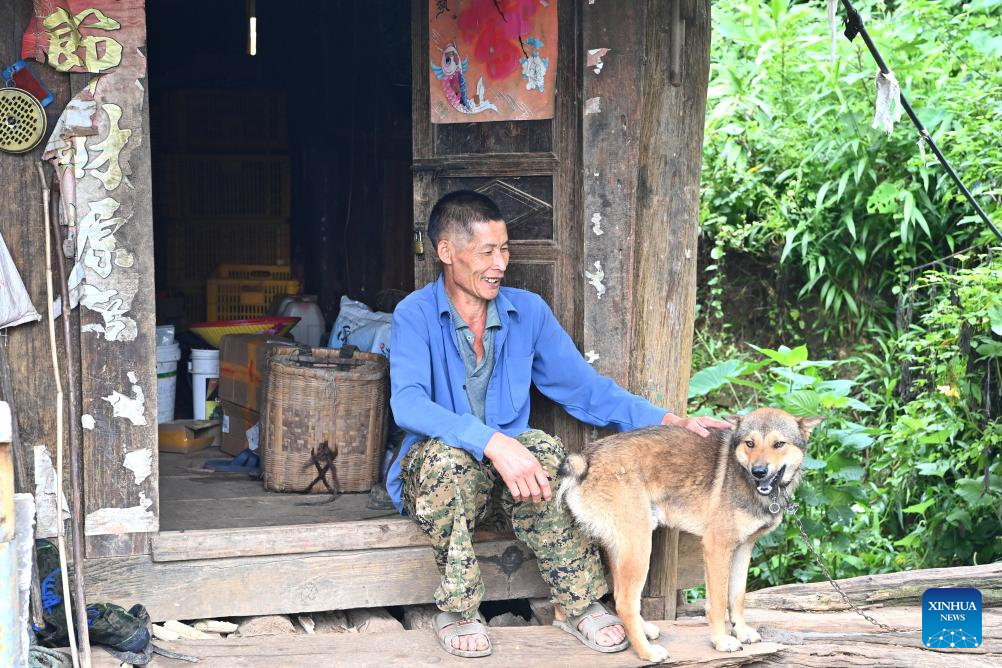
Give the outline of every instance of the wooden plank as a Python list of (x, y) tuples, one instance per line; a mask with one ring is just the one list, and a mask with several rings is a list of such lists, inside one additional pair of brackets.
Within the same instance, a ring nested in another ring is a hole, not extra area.
[[(126, 178), (117, 183), (100, 181), (96, 169), (86, 170), (85, 176), (77, 181), (77, 208), (81, 234), (80, 244), (88, 243), (84, 221), (92, 210), (89, 203), (109, 198), (115, 202), (112, 215), (121, 220), (107, 240), (116, 255), (106, 276), (88, 266), (85, 281), (89, 287), (106, 295), (81, 310), (81, 375), (82, 413), (93, 418), (94, 427), (83, 431), (86, 551), (89, 558), (149, 552), (148, 533), (158, 529), (156, 418), (155, 306), (148, 90), (140, 83), (146, 76), (146, 43), (145, 18), (140, 18), (133, 36), (137, 43), (124, 45), (122, 62), (116, 70), (101, 76), (96, 96), (98, 103), (98, 134), (87, 138), (88, 152), (112, 136), (109, 113), (102, 107), (106, 102), (121, 107), (120, 129), (131, 131), (117, 156)], [(139, 403), (137, 411), (116, 415), (111, 399), (119, 397)], [(145, 455), (149, 473), (142, 476), (126, 466), (126, 454), (133, 463)]]
[(175, 531), (162, 531), (153, 538), (153, 560), (158, 562), (250, 556), (317, 553), (322, 552), (426, 546), (429, 541), (412, 520), (401, 516), (379, 520), (363, 520), (305, 526), (285, 526)]
[(430, 171), (441, 177), (465, 177), (488, 176), (492, 177), (517, 176), (550, 175), (556, 172), (561, 163), (554, 153), (500, 153), (487, 155), (479, 154), (461, 154), (420, 158), (414, 158), (411, 171), (417, 172)]
[(634, 232), (641, 111), (643, 105), (644, 33), (647, 9), (644, 2), (588, 4), (582, 8), (583, 53), (578, 53), (578, 59), (587, 59), (590, 51), (605, 49), (600, 71), (595, 67), (581, 67), (579, 84), (585, 104), (582, 121), (582, 141), (583, 207), (579, 213), (584, 242), (583, 266), (576, 277), (584, 289), (584, 316), (583, 351), (595, 355), (594, 368), (628, 388), (632, 329), (631, 319), (650, 316), (634, 310), (633, 279)]
[[(653, 0), (648, 3), (642, 112), (638, 171), (635, 240), (635, 314), (630, 353), (630, 389), (679, 414), (685, 414), (691, 361), (696, 289), (696, 268), (700, 175), (709, 65), (710, 31), (710, 0), (699, 0), (694, 18), (686, 22), (681, 88), (670, 86), (666, 80), (670, 55), (669, 33), (662, 28), (668, 24), (670, 4)], [(682, 557), (674, 548), (677, 538), (664, 530), (655, 534), (655, 556), (647, 595), (665, 597), (665, 617), (674, 617), (677, 560)]]
[[(154, 562), (150, 555), (86, 560), (87, 599), (129, 606), (141, 600), (155, 621), (196, 619), (429, 603), (440, 580), (430, 546), (404, 548), (188, 561)], [(550, 595), (539, 574), (536, 562), (524, 547), (511, 541), (493, 541), (476, 545), (488, 601), (546, 596)]]
[[(336, 634), (292, 635), (204, 641), (179, 641), (163, 643), (168, 649), (198, 657), (205, 668), (274, 668), (325, 664), (358, 668), (381, 668), (423, 666), (430, 665), (459, 668), (470, 666), (470, 660), (449, 655), (441, 650), (433, 634), (423, 629), (380, 634)], [(494, 650), (491, 656), (477, 659), (476, 666), (607, 666), (611, 668), (631, 668), (648, 664), (631, 651), (599, 655), (568, 634), (553, 626), (491, 627), (490, 634)], [(750, 644), (743, 651), (729, 654), (714, 651), (707, 642), (705, 629), (657, 621), (662, 631), (661, 642), (669, 651), (672, 665), (720, 668), (745, 665), (776, 655), (784, 649), (775, 643)], [(156, 657), (149, 667), (160, 668), (189, 665)], [(105, 654), (95, 668), (117, 668), (119, 664), (108, 661)]]
[[(984, 606), (1002, 605), (1002, 562), (984, 565), (920, 570), (886, 574), (870, 575), (838, 580), (839, 585), (855, 604), (866, 606), (891, 604), (895, 605), (912, 604), (920, 606), (924, 590), (931, 587), (973, 587), (982, 590)], [(746, 603), (749, 607), (772, 608), (807, 611), (843, 610), (849, 607), (827, 581), (814, 583), (782, 585), (748, 593)]]
[[(15, 155), (0, 153), (0, 231), (34, 305), (44, 319), (46, 311), (45, 284), (44, 248), (47, 231), (42, 217), (41, 192), (36, 167), (45, 144), (44, 140), (40, 146), (27, 154)], [(3, 397), (16, 409), (21, 446), (17, 454), (29, 481), (34, 478), (34, 446), (46, 445), (54, 462), (55, 430), (54, 407), (55, 387), (52, 371), (47, 327), (40, 323), (27, 323), (9, 329), (4, 343), (13, 381), (13, 397)], [(32, 0), (12, 0), (0, 3), (0, 62), (8, 64), (20, 59), (21, 37), (32, 14)], [(50, 132), (69, 98), (69, 77), (46, 66), (36, 66), (34, 71), (55, 96), (55, 101), (45, 109)], [(61, 348), (57, 352), (61, 368), (66, 364)], [(71, 317), (75, 324), (77, 317), (75, 312)]]

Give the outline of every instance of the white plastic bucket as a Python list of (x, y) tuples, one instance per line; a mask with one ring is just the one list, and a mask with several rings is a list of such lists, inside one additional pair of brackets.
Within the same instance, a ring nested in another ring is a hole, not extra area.
[(322, 312), (317, 303), (317, 297), (310, 295), (290, 295), (284, 299), (279, 312), (281, 316), (290, 316), (299, 317), (300, 321), (294, 326), (290, 333), (294, 340), (299, 344), (303, 344), (318, 348), (322, 340), (325, 327), (325, 322)]
[(157, 413), (158, 423), (170, 422), (174, 419), (177, 375), (177, 364), (181, 357), (180, 346), (175, 343), (167, 345), (157, 345), (156, 350), (157, 374)]
[(193, 399), (193, 418), (198, 419), (216, 419), (221, 418), (221, 407), (218, 396), (219, 378), (219, 351), (192, 349), (188, 367), (192, 377)]

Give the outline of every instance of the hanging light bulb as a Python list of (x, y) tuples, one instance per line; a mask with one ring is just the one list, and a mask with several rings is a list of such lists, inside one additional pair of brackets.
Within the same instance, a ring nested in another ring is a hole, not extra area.
[(248, 17), (248, 54), (254, 57), (257, 53), (257, 28), (256, 5), (256, 0), (246, 0), (247, 13)]

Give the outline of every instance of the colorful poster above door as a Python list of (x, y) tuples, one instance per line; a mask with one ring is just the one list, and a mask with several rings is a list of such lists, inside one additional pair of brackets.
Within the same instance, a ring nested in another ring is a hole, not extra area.
[(429, 71), (431, 119), (433, 123), (456, 123), (548, 119), (554, 116), (554, 95), (557, 66), (557, 0), (429, 0)]

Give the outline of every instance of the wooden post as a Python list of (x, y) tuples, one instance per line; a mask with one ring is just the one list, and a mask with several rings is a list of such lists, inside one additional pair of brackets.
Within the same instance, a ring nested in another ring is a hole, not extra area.
[(640, 150), (639, 136), (644, 93), (640, 84), (644, 65), (644, 39), (647, 8), (644, 2), (604, 3), (582, 6), (584, 66), (581, 71), (583, 107), (582, 129), (583, 191), (582, 221), (584, 257), (578, 280), (584, 281), (584, 337), (582, 349), (598, 371), (629, 387), (630, 379), (632, 329), (629, 314), (634, 312), (634, 258), (633, 237), (636, 223), (637, 168)]
[[(630, 389), (679, 414), (685, 414), (690, 369), (696, 287), (696, 260), (701, 162), (709, 68), (710, 21), (710, 0), (696, 1), (695, 15), (686, 21), (682, 51), (682, 86), (669, 86), (671, 3), (650, 0), (647, 5), (645, 65), (643, 80), (642, 115), (634, 245), (635, 276), (633, 330), (630, 363)], [(646, 606), (658, 618), (675, 618), (679, 533), (659, 531), (655, 539), (647, 596), (664, 602)]]
[(27, 620), (20, 620), (17, 569), (17, 552), (15, 542), (15, 513), (13, 456), (11, 442), (11, 429), (9, 408), (6, 403), (0, 402), (0, 665), (12, 666), (18, 665), (21, 660), (21, 623)]

